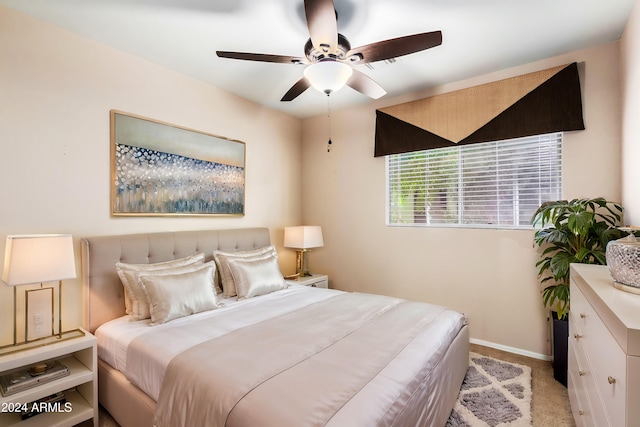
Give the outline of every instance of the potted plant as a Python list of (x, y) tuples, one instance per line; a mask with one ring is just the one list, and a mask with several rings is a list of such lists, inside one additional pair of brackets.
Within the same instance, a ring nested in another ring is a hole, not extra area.
[(554, 377), (566, 386), (567, 367), (566, 363), (568, 330), (567, 318), (570, 305), (569, 278), (569, 268), (571, 263), (606, 264), (606, 247), (608, 242), (622, 237), (623, 233), (616, 228), (621, 222), (623, 209), (622, 205), (600, 198), (551, 201), (543, 203), (533, 215), (532, 224), (536, 230), (534, 236), (535, 244), (542, 250), (539, 260), (536, 264), (540, 281), (544, 286), (542, 293), (544, 305), (552, 310), (553, 319), (552, 340), (552, 347), (554, 366)]

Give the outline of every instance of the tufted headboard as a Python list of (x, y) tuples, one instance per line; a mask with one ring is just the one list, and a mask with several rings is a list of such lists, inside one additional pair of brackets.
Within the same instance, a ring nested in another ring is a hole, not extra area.
[(259, 248), (270, 244), (269, 228), (247, 228), (238, 229), (190, 231), (87, 237), (81, 239), (82, 257), (82, 276), (84, 307), (83, 327), (92, 333), (103, 323), (124, 315), (125, 311), (123, 287), (116, 272), (115, 263), (120, 262), (141, 264), (161, 262), (184, 257), (201, 252), (205, 253), (205, 262), (212, 261), (214, 249), (230, 252)]

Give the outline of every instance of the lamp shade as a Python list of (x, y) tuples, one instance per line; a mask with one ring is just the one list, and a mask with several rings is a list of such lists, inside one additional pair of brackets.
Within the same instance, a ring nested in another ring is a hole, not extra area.
[(349, 65), (333, 60), (325, 60), (310, 65), (306, 67), (303, 73), (305, 77), (311, 84), (314, 88), (321, 92), (328, 94), (336, 91), (342, 88), (346, 83), (353, 73), (353, 69)]
[(284, 247), (300, 249), (305, 249), (319, 247), (323, 247), (323, 240), (322, 231), (320, 226), (297, 226), (295, 227), (285, 227), (284, 240)]
[(69, 279), (76, 277), (75, 260), (72, 237), (68, 234), (46, 234), (44, 235), (13, 235), (7, 236), (2, 281), (11, 286), (30, 284)]

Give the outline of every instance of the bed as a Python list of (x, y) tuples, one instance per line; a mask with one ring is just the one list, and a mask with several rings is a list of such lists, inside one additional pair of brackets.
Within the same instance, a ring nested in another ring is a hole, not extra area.
[[(189, 231), (89, 237), (81, 239), (84, 310), (84, 328), (98, 336), (99, 401), (122, 427), (198, 425), (225, 426), (300, 426), (304, 425), (351, 426), (444, 426), (457, 397), (468, 366), (468, 327), (463, 315), (439, 306), (382, 296), (281, 284), (273, 271), (273, 249), (268, 228)], [(135, 320), (133, 293), (125, 293), (121, 278), (123, 265), (144, 269), (166, 262), (178, 262), (200, 256), (198, 269), (181, 266), (161, 277), (145, 272), (134, 274), (146, 294), (152, 317)], [(194, 299), (197, 310), (170, 292), (204, 292), (201, 278), (214, 272), (217, 278), (205, 287), (222, 289), (224, 274), (235, 277), (235, 294), (213, 292), (213, 306), (200, 306), (202, 298)], [(229, 261), (224, 272), (214, 260), (214, 255)]]

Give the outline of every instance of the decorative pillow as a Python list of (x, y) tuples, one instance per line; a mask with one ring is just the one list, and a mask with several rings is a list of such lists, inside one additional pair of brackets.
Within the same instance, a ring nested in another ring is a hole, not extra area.
[(233, 277), (228, 266), (228, 262), (232, 259), (248, 259), (253, 260), (262, 259), (274, 255), (278, 256), (275, 248), (271, 245), (253, 250), (233, 252), (214, 251), (213, 255), (219, 271), (224, 296), (229, 297), (237, 296)]
[(194, 255), (183, 258), (158, 263), (148, 264), (138, 264), (116, 263), (116, 270), (119, 276), (125, 290), (125, 304), (126, 314), (134, 314), (133, 305), (140, 303), (139, 299), (141, 298), (141, 304), (146, 305), (146, 299), (135, 278), (135, 272), (151, 271), (196, 264), (203, 265), (205, 256), (203, 252)]
[(149, 275), (141, 274), (140, 278), (149, 303), (151, 318), (151, 325), (156, 325), (193, 314), (217, 308), (217, 303), (214, 282), (215, 264), (211, 262), (203, 265), (197, 270), (188, 273), (161, 275)]
[(279, 290), (284, 289), (288, 287), (279, 269), (276, 255), (272, 255), (263, 259), (246, 259), (239, 258), (228, 261), (229, 268), (232, 275), (237, 293), (238, 299), (249, 298), (270, 293)]
[(144, 285), (142, 281), (142, 276), (161, 276), (188, 273), (199, 270), (204, 266), (213, 266), (214, 270), (213, 274), (215, 275), (215, 263), (212, 261), (206, 264), (195, 264), (158, 270), (138, 272), (133, 273), (133, 279), (137, 285), (133, 290), (135, 293), (136, 298), (132, 302), (132, 313), (130, 316), (129, 320), (132, 321), (147, 319), (151, 317), (151, 310), (149, 304), (148, 298), (144, 290)]

